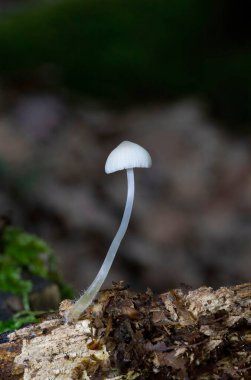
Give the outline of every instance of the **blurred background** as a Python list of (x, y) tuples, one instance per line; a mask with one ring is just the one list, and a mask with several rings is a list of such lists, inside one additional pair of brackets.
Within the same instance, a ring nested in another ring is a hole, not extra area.
[(140, 144), (150, 152), (153, 160), (153, 168), (146, 170), (135, 170), (136, 188), (135, 206), (129, 228), (105, 285), (110, 286), (113, 281), (123, 280), (135, 290), (143, 290), (149, 287), (156, 293), (184, 284), (193, 288), (201, 285), (220, 286), (249, 281), (251, 264), (251, 150), (250, 127), (251, 115), (251, 34), (248, 1), (154, 0), (101, 0), (0, 0), (0, 214), (10, 217), (13, 224), (38, 235), (49, 243), (56, 253), (63, 276), (76, 290), (76, 294), (86, 288), (95, 277), (120, 222), (126, 197), (126, 175), (122, 171), (108, 176), (104, 172), (105, 161), (111, 150), (124, 140), (130, 140)]

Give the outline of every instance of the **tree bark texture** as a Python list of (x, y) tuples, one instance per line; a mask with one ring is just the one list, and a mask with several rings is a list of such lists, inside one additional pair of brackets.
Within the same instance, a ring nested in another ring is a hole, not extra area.
[(101, 291), (98, 301), (87, 309), (81, 320), (73, 324), (65, 324), (63, 316), (64, 312), (70, 305), (70, 301), (63, 301), (58, 314), (48, 315), (41, 323), (27, 326), (14, 332), (2, 334), (0, 338), (0, 379), (7, 380), (51, 380), (108, 379), (112, 378), (117, 380), (152, 379), (212, 380), (217, 379), (251, 379), (251, 283), (228, 287), (223, 287), (217, 290), (207, 287), (202, 287), (196, 290), (178, 289), (156, 296), (149, 290), (144, 293), (133, 293), (118, 283), (113, 289)]

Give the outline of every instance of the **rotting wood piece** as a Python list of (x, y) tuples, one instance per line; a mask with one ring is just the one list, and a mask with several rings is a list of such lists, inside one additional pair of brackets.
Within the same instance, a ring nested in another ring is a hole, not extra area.
[[(112, 289), (101, 292), (98, 301), (88, 309), (81, 320), (71, 325), (65, 324), (60, 316), (51, 316), (39, 324), (28, 326), (9, 334), (2, 335), (0, 343), (0, 379), (51, 380), (58, 379), (101, 379), (114, 377), (118, 379), (181, 379), (197, 380), (211, 379), (251, 379), (251, 283), (216, 290), (206, 287), (191, 291), (184, 289), (172, 290), (155, 297), (150, 291), (143, 293), (131, 292), (118, 283)], [(64, 301), (60, 309), (61, 316), (69, 306), (70, 302)]]

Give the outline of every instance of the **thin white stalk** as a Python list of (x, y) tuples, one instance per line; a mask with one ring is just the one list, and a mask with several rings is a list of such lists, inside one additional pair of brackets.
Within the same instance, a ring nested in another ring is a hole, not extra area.
[(108, 251), (105, 259), (96, 277), (92, 283), (85, 292), (71, 308), (68, 312), (66, 316), (66, 321), (69, 322), (78, 320), (80, 316), (88, 306), (92, 303), (94, 299), (104, 282), (107, 276), (121, 242), (126, 232), (129, 222), (132, 210), (134, 198), (134, 173), (133, 169), (127, 169), (127, 183), (128, 185), (127, 198), (123, 216), (121, 223)]

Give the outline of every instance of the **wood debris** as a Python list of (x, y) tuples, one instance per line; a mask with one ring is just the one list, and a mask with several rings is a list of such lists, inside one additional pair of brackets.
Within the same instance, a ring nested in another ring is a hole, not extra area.
[(190, 291), (183, 289), (172, 290), (155, 297), (149, 290), (144, 293), (131, 292), (120, 283), (111, 289), (102, 291), (97, 302), (86, 311), (81, 320), (73, 324), (65, 324), (62, 315), (71, 303), (63, 302), (59, 315), (49, 316), (41, 324), (31, 325), (11, 333), (0, 336), (0, 379), (48, 380), (109, 379), (125, 380), (140, 379), (144, 380), (159, 379), (190, 380), (251, 379), (251, 283), (215, 290), (205, 287)]

